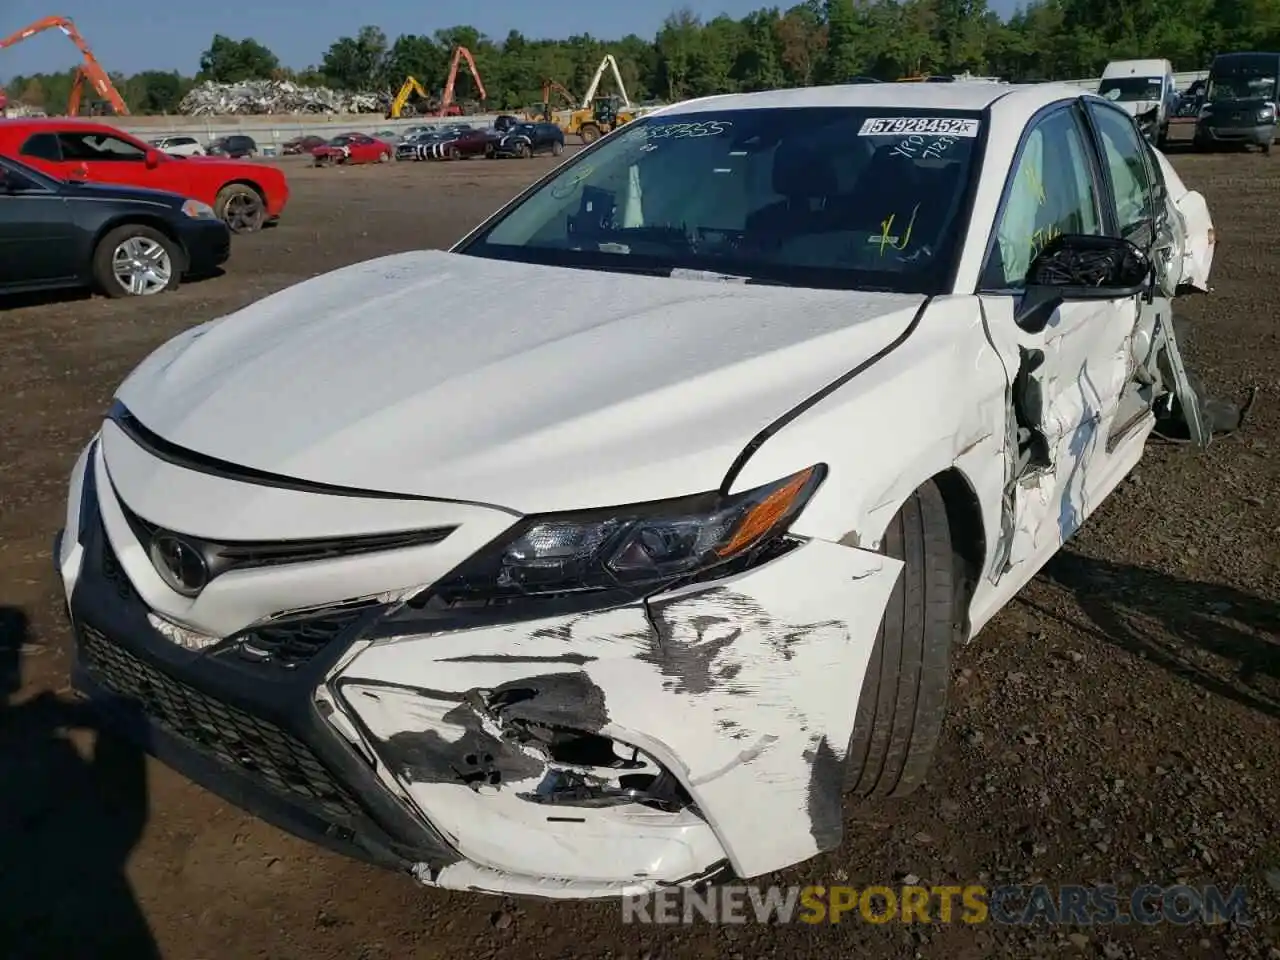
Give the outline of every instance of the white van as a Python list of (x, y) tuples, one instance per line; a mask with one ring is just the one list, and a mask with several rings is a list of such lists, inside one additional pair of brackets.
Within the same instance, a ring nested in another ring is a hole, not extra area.
[(1177, 98), (1171, 62), (1167, 59), (1115, 60), (1106, 66), (1097, 93), (1116, 103), (1135, 117), (1141, 117), (1155, 110), (1155, 122), (1148, 125), (1148, 136), (1159, 146), (1164, 144)]

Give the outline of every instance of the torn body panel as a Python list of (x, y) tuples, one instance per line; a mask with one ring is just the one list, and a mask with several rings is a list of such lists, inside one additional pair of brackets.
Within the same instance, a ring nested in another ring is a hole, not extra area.
[[(388, 787), (408, 798), (476, 869), (466, 873), (468, 888), (503, 875), (502, 890), (541, 879), (616, 892), (619, 884), (678, 882), (727, 858), (738, 876), (751, 877), (789, 865), (839, 845), (842, 771), (862, 680), (887, 599), (902, 565), (881, 555), (822, 541), (810, 541), (747, 573), (611, 609), (439, 633), (416, 632), (411, 613), (398, 622), (405, 632), (364, 648), (331, 679), (329, 687), (379, 760)], [(429, 880), (451, 886), (447, 868)]]
[(1204, 292), (1210, 291), (1209, 280), (1216, 244), (1215, 231), (1205, 198), (1197, 191), (1189, 190), (1161, 150), (1153, 150), (1166, 188), (1166, 201), (1170, 208), (1170, 215), (1181, 225), (1181, 276), (1176, 286), (1184, 286)]

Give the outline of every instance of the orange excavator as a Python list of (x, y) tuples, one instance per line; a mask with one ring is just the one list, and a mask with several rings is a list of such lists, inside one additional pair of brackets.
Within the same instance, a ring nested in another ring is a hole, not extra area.
[[(62, 32), (75, 44), (82, 56), (82, 63), (77, 67), (67, 107), (67, 115), (74, 116), (78, 114), (84, 83), (88, 82), (102, 99), (109, 105), (116, 115), (124, 116), (130, 113), (126, 103), (70, 18), (59, 16), (51, 16), (37, 21), (0, 41), (0, 49), (4, 49), (45, 31), (56, 28)], [(4, 93), (0, 89), (0, 109), (4, 108), (7, 102)]]
[(461, 63), (464, 58), (474, 81), (479, 99), (482, 103), (488, 98), (473, 56), (466, 47), (457, 46), (454, 50), (443, 94), (437, 116), (461, 115), (462, 110), (454, 101), (457, 79)]

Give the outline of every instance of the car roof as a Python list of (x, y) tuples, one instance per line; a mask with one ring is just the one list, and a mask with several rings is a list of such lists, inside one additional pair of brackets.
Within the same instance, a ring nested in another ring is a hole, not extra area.
[(903, 83), (847, 84), (822, 87), (794, 88), (754, 93), (721, 95), (686, 101), (663, 108), (650, 116), (737, 110), (804, 108), (808, 107), (894, 109), (928, 109), (964, 111), (981, 111), (989, 107), (1000, 112), (1023, 113), (1027, 118), (1043, 107), (1062, 100), (1091, 95), (1091, 91), (1065, 83), (1011, 84), (983, 81), (962, 81), (944, 84)]

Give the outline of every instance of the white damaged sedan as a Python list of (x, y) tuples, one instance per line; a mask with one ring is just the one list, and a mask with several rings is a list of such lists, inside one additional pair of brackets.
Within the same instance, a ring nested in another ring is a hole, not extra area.
[(979, 632), (1136, 465), (1156, 424), (1203, 444), (1208, 438), (1169, 323), (1175, 295), (1207, 287), (1214, 237), (1207, 209), (1117, 106), (1074, 87), (979, 84), (857, 84), (694, 100), (633, 121), (557, 168), (447, 252), (418, 251), (361, 263), (304, 282), (179, 336), (148, 357), (120, 387), (109, 415), (76, 464), (56, 559), (78, 640), (74, 683), (149, 750), (209, 789), (298, 834), (444, 887), (566, 898), (610, 896), (724, 876), (755, 877), (839, 846), (844, 796), (906, 795), (923, 780), (944, 721), (951, 649)]

